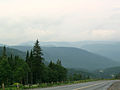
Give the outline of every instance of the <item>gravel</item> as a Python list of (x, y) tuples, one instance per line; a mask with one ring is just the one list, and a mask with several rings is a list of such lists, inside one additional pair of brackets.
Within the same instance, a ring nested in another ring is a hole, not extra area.
[(116, 82), (109, 87), (108, 90), (120, 90), (120, 81)]

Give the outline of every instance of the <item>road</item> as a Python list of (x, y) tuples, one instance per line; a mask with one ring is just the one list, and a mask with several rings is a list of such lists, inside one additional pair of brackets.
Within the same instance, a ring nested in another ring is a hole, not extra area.
[(107, 88), (111, 86), (111, 85), (117, 81), (114, 80), (110, 80), (112, 81), (99, 81), (91, 82), (76, 84), (69, 85), (61, 86), (54, 87), (46, 88), (32, 89), (33, 90), (107, 90)]

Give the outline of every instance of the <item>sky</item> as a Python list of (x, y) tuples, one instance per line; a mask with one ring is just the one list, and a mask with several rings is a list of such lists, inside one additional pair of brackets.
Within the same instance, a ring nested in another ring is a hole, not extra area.
[(60, 42), (63, 41), (69, 42), (80, 41), (88, 40), (95, 41), (120, 41), (120, 0), (0, 0), (0, 43), (2, 44), (6, 44), (10, 45), (19, 44), (25, 42), (32, 41), (38, 39), (43, 42), (54, 41)]

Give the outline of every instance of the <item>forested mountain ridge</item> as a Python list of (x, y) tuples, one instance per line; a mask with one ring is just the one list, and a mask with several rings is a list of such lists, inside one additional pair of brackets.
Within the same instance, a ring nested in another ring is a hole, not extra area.
[[(112, 76), (111, 75), (120, 73), (119, 72), (119, 67), (113, 67), (115, 66), (119, 66), (119, 63), (117, 63), (107, 58), (91, 53), (86, 51), (82, 49), (70, 47), (42, 47), (42, 51), (44, 55), (45, 61), (49, 63), (51, 60), (55, 62), (59, 59), (61, 60), (63, 65), (68, 68), (72, 68), (73, 69), (68, 69), (68, 74), (72, 74), (72, 73), (74, 74), (75, 73), (79, 75), (79, 74), (87, 77), (87, 75), (92, 76), (90, 77), (95, 77), (102, 78), (100, 77), (107, 78), (112, 78)], [(19, 56), (25, 59), (26, 53), (25, 51), (30, 50), (33, 48), (30, 46), (16, 46), (14, 47), (8, 47), (6, 51), (8, 56), (10, 56), (12, 54), (18, 56)], [(89, 72), (89, 70), (97, 70), (95, 69), (100, 69), (94, 72)], [(103, 73), (99, 73), (99, 70), (103, 70), (105, 72)], [(0, 53), (3, 49), (3, 47), (0, 47)], [(107, 67), (103, 66), (106, 65)], [(3, 53), (1, 53), (0, 54), (1, 55)], [(114, 68), (109, 68), (112, 67)], [(14, 48), (16, 49), (13, 49)], [(99, 67), (96, 67), (97, 66)], [(108, 69), (105, 69), (106, 68)]]
[[(67, 47), (45, 47), (43, 48), (46, 60), (52, 59), (56, 60), (57, 58), (61, 58), (60, 59), (63, 63), (63, 65), (69, 68), (82, 68), (92, 70), (103, 68), (107, 68), (111, 67), (118, 66), (120, 65), (118, 62), (115, 62), (110, 59), (96, 54), (86, 51), (82, 49)], [(49, 54), (49, 58), (48, 56)]]
[(105, 43), (101, 44), (87, 44), (82, 46), (83, 49), (84, 47), (84, 49), (97, 54), (110, 58), (115, 61), (119, 61), (120, 63), (119, 57), (120, 59), (120, 54), (119, 56), (120, 50), (120, 43), (119, 42), (117, 43), (113, 43), (103, 44)]
[[(120, 63), (119, 57), (120, 59), (120, 54), (119, 56), (120, 50), (120, 42), (118, 41), (80, 41), (76, 42), (40, 42), (42, 46), (47, 46), (48, 47), (52, 46), (57, 47), (72, 47), (81, 48), (91, 52), (94, 53), (107, 57), (115, 61), (119, 61)], [(32, 44), (32, 40), (31, 42), (27, 42), (20, 45), (22, 46), (25, 45), (32, 46), (33, 42)]]
[[(120, 50), (120, 42), (118, 41), (80, 41), (76, 42), (40, 42), (42, 46), (46, 46), (48, 47), (52, 46), (57, 47), (72, 47), (81, 48), (83, 49), (91, 52), (94, 53), (104, 56), (111, 59), (115, 61), (119, 61), (120, 63), (119, 57), (120, 59), (120, 54), (119, 56)], [(26, 45), (31, 46), (33, 45), (32, 40), (31, 42), (27, 42), (20, 45), (21, 46)]]
[[(110, 59), (96, 54), (86, 51), (82, 49), (70, 47), (42, 47), (43, 52), (45, 60), (48, 61), (53, 60), (55, 63), (58, 58), (62, 61), (62, 62), (65, 67), (70, 68), (83, 68), (91, 70), (93, 70), (107, 68), (111, 67), (118, 66), (120, 65), (118, 62), (113, 61)], [(31, 50), (32, 47), (30, 46), (13, 46), (10, 48), (14, 48), (25, 52), (27, 50)]]
[[(21, 57), (21, 58), (25, 59), (26, 53), (24, 52), (13, 48), (7, 47), (6, 50), (7, 48), (6, 52), (9, 57), (11, 54), (17, 56)], [(0, 48), (0, 55), (2, 55), (3, 49), (2, 45)]]
[[(2, 85), (3, 90), (5, 90), (5, 87), (3, 86), (10, 85), (11, 85), (15, 83), (15, 82), (23, 84), (23, 85), (27, 84), (36, 84), (57, 82), (67, 81), (67, 69), (63, 67), (60, 60), (58, 59), (56, 63), (55, 63), (51, 61), (47, 66), (44, 62), (44, 59), (42, 51), (40, 45), (39, 47), (39, 42), (37, 39), (33, 48), (30, 52), (28, 50), (27, 52), (25, 56), (26, 56), (25, 60), (21, 59), (22, 58), (18, 55), (14, 55), (14, 54), (17, 50), (14, 49), (9, 49), (4, 46), (1, 50), (0, 61), (0, 85)], [(10, 55), (8, 55), (10, 51), (11, 51)], [(17, 83), (17, 88), (19, 87)], [(13, 50), (13, 53), (12, 51)]]

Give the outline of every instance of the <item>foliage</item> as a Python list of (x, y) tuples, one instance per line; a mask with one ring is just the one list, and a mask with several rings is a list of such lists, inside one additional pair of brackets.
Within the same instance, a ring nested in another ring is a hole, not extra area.
[(26, 73), (30, 70), (26, 62), (22, 59), (17, 56), (10, 55), (12, 56), (9, 57), (7, 56), (6, 51), (6, 47), (3, 48), (3, 53), (1, 57), (0, 58), (0, 82), (1, 80), (0, 84), (5, 83), (5, 85), (7, 85), (11, 84), (15, 82), (19, 82), (22, 83), (24, 78), (26, 77)]
[(11, 69), (10, 64), (9, 66), (8, 59), (6, 58), (2, 58), (2, 60), (0, 62), (0, 79), (1, 83), (7, 83), (8, 84), (11, 77), (12, 72)]
[[(75, 73), (71, 75), (72, 79), (68, 77), (68, 72), (66, 68), (62, 66), (61, 60), (58, 59), (56, 63), (51, 61), (47, 66), (44, 62), (44, 60), (42, 50), (39, 44), (39, 41), (37, 40), (33, 48), (30, 52), (28, 50), (26, 56), (26, 60), (21, 59), (19, 56), (15, 56), (11, 53), (8, 57), (6, 53), (7, 51), (6, 47), (3, 48), (3, 53), (1, 57), (0, 58), (0, 81), (3, 81), (0, 84), (5, 83), (5, 85), (10, 85), (10, 84), (14, 86), (18, 85), (22, 87), (22, 85), (25, 85), (24, 88), (32, 88), (41, 87), (54, 86), (58, 85), (67, 84), (71, 81), (72, 82), (74, 80), (80, 81), (79, 80), (83, 79), (81, 74), (79, 73), (80, 74)], [(85, 77), (84, 79), (86, 79)]]

